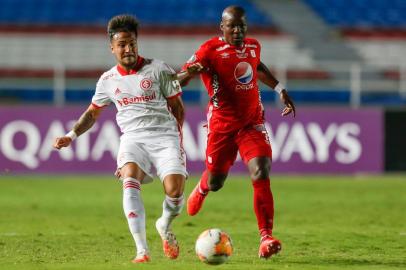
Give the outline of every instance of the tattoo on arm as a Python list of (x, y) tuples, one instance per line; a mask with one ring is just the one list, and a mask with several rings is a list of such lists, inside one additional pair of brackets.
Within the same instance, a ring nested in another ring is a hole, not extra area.
[(81, 116), (74, 126), (73, 129), (77, 136), (79, 136), (84, 133), (92, 127), (96, 121), (96, 119), (95, 115), (92, 111), (86, 110)]

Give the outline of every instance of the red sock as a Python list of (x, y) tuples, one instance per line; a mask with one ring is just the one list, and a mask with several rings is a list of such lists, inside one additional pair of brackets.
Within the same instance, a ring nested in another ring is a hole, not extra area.
[(209, 192), (210, 190), (208, 184), (208, 174), (207, 170), (205, 170), (202, 175), (199, 183), (200, 191), (201, 193), (205, 194)]
[(273, 196), (270, 187), (270, 179), (258, 179), (260, 180), (252, 181), (252, 183), (254, 190), (254, 209), (257, 219), (258, 226), (261, 237), (267, 234), (272, 235), (273, 224), (274, 212), (274, 205)]

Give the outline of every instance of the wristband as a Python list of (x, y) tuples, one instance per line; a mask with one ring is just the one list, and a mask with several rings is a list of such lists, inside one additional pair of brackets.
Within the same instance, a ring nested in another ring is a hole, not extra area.
[(279, 95), (282, 91), (282, 90), (286, 89), (284, 85), (282, 83), (278, 82), (278, 83), (274, 88), (274, 89)]
[(65, 136), (71, 138), (72, 141), (76, 139), (77, 138), (77, 134), (72, 130), (68, 132)]

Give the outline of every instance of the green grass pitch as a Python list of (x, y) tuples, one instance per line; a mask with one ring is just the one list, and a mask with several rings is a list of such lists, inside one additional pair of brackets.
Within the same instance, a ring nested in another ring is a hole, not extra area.
[[(121, 185), (111, 176), (8, 176), (0, 175), (0, 269), (8, 270), (19, 269), (185, 269), (265, 269), (406, 269), (406, 175), (390, 176), (272, 176), (272, 188), (275, 200), (275, 222), (274, 235), (283, 241), (282, 253), (268, 260), (257, 259), (258, 237), (255, 218), (252, 209), (252, 187), (245, 177), (230, 176), (223, 189), (219, 192), (210, 194), (201, 212), (196, 217), (189, 217), (185, 212), (174, 222), (173, 227), (181, 246), (181, 256), (174, 262), (163, 257), (160, 240), (153, 224), (160, 214), (163, 197), (163, 189), (159, 181), (143, 186), (142, 195), (145, 203), (147, 218), (147, 235), (151, 252), (152, 263), (143, 265), (135, 265), (130, 262), (134, 255), (133, 241), (129, 233), (121, 205)], [(194, 243), (199, 233), (210, 227), (218, 227), (228, 232), (233, 240), (234, 254), (227, 263), (219, 266), (210, 266), (199, 262), (194, 252)], [(186, 196), (192, 190), (198, 178), (192, 177), (186, 184)]]

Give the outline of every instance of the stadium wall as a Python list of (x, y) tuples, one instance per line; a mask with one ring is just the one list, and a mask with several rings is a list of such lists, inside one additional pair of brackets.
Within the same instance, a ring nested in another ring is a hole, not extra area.
[(406, 135), (406, 110), (392, 110), (394, 109), (385, 111), (385, 171), (406, 171), (406, 145), (405, 141)]
[[(324, 173), (322, 174), (383, 173), (385, 168), (384, 113), (383, 109), (363, 109), (353, 110), (346, 108), (302, 108), (297, 117), (281, 117), (279, 109), (268, 110), (266, 117), (269, 121), (265, 124), (273, 146), (273, 172), (284, 174)], [(90, 131), (82, 135), (73, 143), (72, 147), (57, 151), (51, 148), (55, 137), (65, 134), (72, 126), (83, 110), (83, 106), (52, 107), (48, 106), (1, 106), (0, 111), (0, 175), (26, 173), (113, 173), (115, 169), (115, 157), (118, 149), (120, 132), (115, 123), (115, 111), (112, 107), (106, 110), (102, 117)], [(191, 174), (201, 173), (204, 166), (204, 151), (206, 142), (205, 117), (204, 107), (190, 105), (187, 109), (187, 116), (183, 130), (184, 146), (188, 159), (188, 169)], [(244, 165), (239, 158), (231, 172), (238, 173), (247, 171)]]

